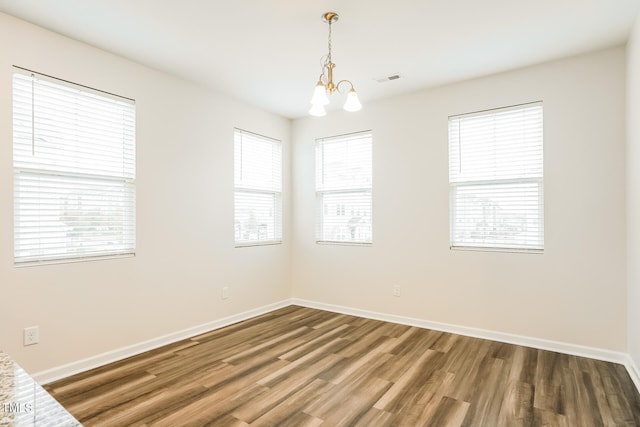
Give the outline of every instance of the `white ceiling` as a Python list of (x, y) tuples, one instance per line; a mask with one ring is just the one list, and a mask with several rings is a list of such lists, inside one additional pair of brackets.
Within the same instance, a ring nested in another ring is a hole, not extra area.
[[(353, 82), (365, 107), (367, 101), (529, 65), (624, 43), (640, 7), (640, 0), (398, 0), (391, 2), (372, 0), (234, 0), (226, 2), (211, 0), (0, 0), (0, 10), (62, 34), (230, 95), (283, 116), (293, 118), (306, 115), (309, 100), (320, 71), (320, 59), (327, 51), (328, 26), (320, 20), (325, 11), (337, 11), (341, 18), (333, 26), (333, 60), (336, 64), (335, 79), (348, 79)], [(375, 78), (399, 72), (402, 79), (379, 84)]]

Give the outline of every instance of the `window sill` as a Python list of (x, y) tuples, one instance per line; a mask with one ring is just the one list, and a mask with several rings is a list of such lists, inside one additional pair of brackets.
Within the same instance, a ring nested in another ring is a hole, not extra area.
[(458, 246), (450, 246), (450, 250), (455, 251), (468, 251), (491, 252), (516, 253), (533, 254), (544, 254), (544, 249), (535, 249), (513, 248), (508, 248), (486, 247)]
[(137, 255), (134, 253), (124, 253), (126, 254), (101, 255), (72, 258), (64, 258), (45, 260), (14, 261), (14, 267), (18, 268), (22, 268), (40, 266), (51, 265), (66, 264), (82, 262), (99, 261), (126, 258), (131, 258)]
[(248, 247), (265, 246), (270, 246), (283, 244), (282, 243), (281, 239), (277, 241), (253, 242), (239, 243), (235, 243), (235, 248), (244, 248)]
[(355, 242), (335, 241), (316, 241), (316, 244), (321, 245), (328, 245), (349, 246), (360, 246), (367, 247), (372, 246), (373, 242)]

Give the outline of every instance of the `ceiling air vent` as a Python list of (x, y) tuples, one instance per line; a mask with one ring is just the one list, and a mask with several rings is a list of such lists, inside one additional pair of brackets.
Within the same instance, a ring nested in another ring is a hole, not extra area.
[(398, 73), (394, 73), (389, 75), (381, 77), (375, 79), (377, 82), (382, 83), (399, 79), (402, 76)]

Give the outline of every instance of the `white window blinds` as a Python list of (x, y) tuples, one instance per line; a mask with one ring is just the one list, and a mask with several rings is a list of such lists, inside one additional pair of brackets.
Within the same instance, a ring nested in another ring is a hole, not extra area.
[(317, 217), (316, 238), (318, 242), (335, 242), (365, 244), (372, 244), (372, 133), (367, 131), (359, 133), (316, 140), (316, 177)]
[(280, 141), (241, 130), (236, 129), (234, 133), (234, 171), (235, 193), (235, 240), (236, 246), (241, 246), (280, 243), (282, 239), (282, 146)]
[(14, 176), (14, 261), (18, 263), (79, 259), (91, 257), (133, 254), (135, 250), (135, 108), (133, 101), (32, 73), (24, 73), (16, 69), (13, 76), (13, 154)]
[(481, 248), (541, 252), (544, 246), (543, 159), (543, 108), (541, 102), (450, 117), (449, 122), (450, 231), (451, 247)]

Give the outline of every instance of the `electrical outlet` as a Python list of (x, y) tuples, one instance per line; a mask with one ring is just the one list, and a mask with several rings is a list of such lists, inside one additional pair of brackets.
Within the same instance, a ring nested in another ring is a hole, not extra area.
[(228, 299), (229, 297), (229, 286), (224, 286), (222, 289), (221, 298), (224, 299)]
[(393, 296), (396, 297), (400, 297), (401, 295), (401, 289), (400, 285), (394, 285), (393, 288)]
[(23, 346), (27, 346), (39, 343), (39, 326), (33, 326), (31, 327), (24, 328), (23, 335)]

